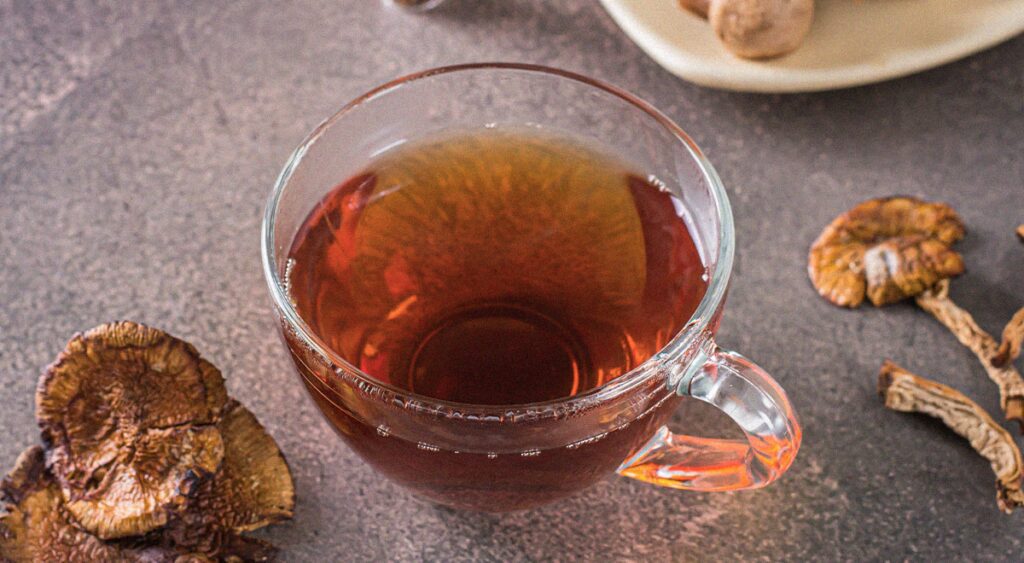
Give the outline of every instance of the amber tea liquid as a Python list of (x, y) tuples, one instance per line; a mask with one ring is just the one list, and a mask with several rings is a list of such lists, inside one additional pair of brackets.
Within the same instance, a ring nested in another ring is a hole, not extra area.
[[(661, 349), (693, 314), (706, 289), (705, 267), (682, 216), (680, 202), (645, 179), (646, 175), (603, 150), (558, 137), (529, 132), (488, 129), (410, 142), (385, 152), (325, 196), (298, 231), (289, 254), (285, 285), (300, 317), (335, 352), (375, 379), (428, 398), (479, 405), (519, 405), (554, 400), (585, 393), (629, 371)], [(305, 374), (315, 400), (353, 447), (378, 468), (429, 497), (437, 487), (490, 490), (504, 479), (510, 484), (500, 499), (480, 496), (480, 502), (446, 503), (486, 509), (518, 508), (589, 485), (559, 473), (589, 455), (588, 465), (616, 465), (668, 416), (674, 401), (624, 430), (586, 447), (505, 461), (469, 453), (428, 452), (362, 424), (352, 408), (341, 406)], [(530, 473), (530, 486), (516, 488), (509, 474)]]

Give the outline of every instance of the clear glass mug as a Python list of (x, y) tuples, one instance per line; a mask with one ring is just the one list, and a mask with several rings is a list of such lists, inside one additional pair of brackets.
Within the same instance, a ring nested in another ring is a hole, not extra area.
[[(733, 265), (734, 231), (729, 201), (718, 176), (692, 140), (678, 126), (647, 103), (622, 90), (573, 73), (531, 65), (495, 63), (452, 66), (406, 76), (379, 87), (348, 104), (311, 133), (290, 158), (271, 193), (262, 228), (262, 261), (282, 335), (301, 379), (315, 403), (343, 439), (378, 472), (432, 501), (458, 508), (498, 511), (531, 507), (577, 492), (612, 472), (664, 486), (703, 492), (761, 488), (778, 478), (793, 462), (801, 441), (801, 428), (783, 389), (763, 370), (739, 354), (718, 347), (714, 341)], [(624, 159), (656, 177), (684, 204), (689, 228), (711, 276), (705, 295), (689, 321), (661, 350), (634, 369), (593, 390), (561, 400), (499, 407), (446, 402), (426, 397), (375, 380), (330, 349), (297, 314), (285, 284), (289, 248), (300, 225), (323, 196), (342, 181), (357, 174), (373, 156), (402, 141), (444, 131), (504, 125), (538, 126), (614, 148)], [(708, 403), (725, 412), (743, 431), (747, 440), (714, 439), (674, 433), (664, 425), (686, 396)]]

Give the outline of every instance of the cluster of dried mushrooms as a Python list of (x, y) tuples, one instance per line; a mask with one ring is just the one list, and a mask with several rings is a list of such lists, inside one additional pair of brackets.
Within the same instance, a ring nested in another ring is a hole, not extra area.
[[(917, 305), (935, 317), (975, 354), (991, 380), (997, 384), (1005, 419), (1017, 422), (1024, 432), (1024, 379), (1012, 363), (1020, 354), (1024, 331), (1024, 308), (1017, 312), (1004, 329), (1001, 343), (978, 326), (971, 315), (949, 299), (949, 279), (965, 270), (961, 256), (950, 247), (965, 235), (964, 223), (950, 206), (942, 203), (930, 203), (911, 197), (891, 197), (865, 201), (833, 220), (811, 246), (808, 270), (812, 283), (821, 296), (836, 305), (855, 308), (866, 299), (878, 307), (913, 297)], [(1022, 481), (1024, 470), (1021, 453), (1011, 434), (994, 421), (981, 407), (957, 390), (915, 375), (886, 359), (878, 376), (878, 389), (887, 407), (898, 411), (923, 413), (941, 419), (947, 426), (965, 438), (989, 461), (997, 477), (997, 503), (1007, 513), (1024, 504)], [(1024, 242), (1024, 225), (1017, 230)]]
[(0, 486), (0, 561), (146, 561), (150, 562), (257, 561), (270, 559), (274, 550), (270, 544), (241, 534), (293, 516), (294, 488), (289, 468), (274, 440), (244, 406), (228, 396), (221, 373), (189, 344), (155, 329), (127, 321), (100, 326), (73, 338), (40, 378), (36, 398), (36, 414), (44, 444), (24, 451)]

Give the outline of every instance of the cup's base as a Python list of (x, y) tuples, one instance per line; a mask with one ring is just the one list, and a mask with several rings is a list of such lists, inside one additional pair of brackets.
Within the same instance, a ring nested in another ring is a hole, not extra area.
[[(558, 417), (536, 421), (509, 420), (496, 426), (469, 419), (448, 417), (442, 412), (409, 411), (406, 415), (431, 426), (435, 437), (441, 428), (450, 441), (419, 441), (415, 435), (415, 427), (392, 428), (387, 419), (371, 421), (366, 417), (380, 416), (379, 398), (363, 392), (328, 368), (320, 370), (315, 357), (310, 357), (307, 349), (284, 332), (285, 338), (302, 382), (323, 415), (343, 440), (381, 476), (390, 479), (420, 498), (452, 509), (497, 513), (531, 509), (575, 494), (613, 473), (623, 460), (647, 441), (657, 428), (665, 423), (682, 399), (665, 390), (650, 397), (651, 406), (643, 415), (612, 431), (597, 435), (585, 433), (587, 426), (581, 427), (580, 439), (570, 443), (557, 442), (544, 448), (511, 451), (502, 449), (508, 438), (534, 436), (538, 444), (548, 441), (554, 426), (586, 424), (573, 418)], [(496, 451), (479, 451), (479, 444), (493, 444)], [(473, 451), (462, 450), (458, 445), (477, 443)], [(401, 408), (399, 403), (389, 403), (386, 409)]]

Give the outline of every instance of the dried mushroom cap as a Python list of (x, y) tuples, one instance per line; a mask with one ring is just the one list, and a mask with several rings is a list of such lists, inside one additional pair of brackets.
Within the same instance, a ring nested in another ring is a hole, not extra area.
[(231, 400), (223, 417), (217, 427), (224, 439), (225, 448), (224, 459), (220, 470), (211, 481), (201, 484), (189, 512), (216, 519), (217, 527), (237, 532), (251, 531), (292, 517), (295, 503), (295, 493), (291, 472), (283, 455), (273, 438), (268, 434), (253, 414), (237, 401)]
[(294, 486), (288, 465), (272, 437), (266, 432), (252, 413), (236, 401), (231, 400), (218, 427), (225, 442), (225, 455), (220, 469), (214, 478), (201, 484), (184, 512), (176, 516), (161, 533), (168, 544), (202, 553), (218, 555), (228, 546), (231, 553), (240, 551), (239, 538), (238, 533), (254, 530), (292, 516), (295, 502)]
[(80, 525), (104, 539), (116, 538), (139, 534), (163, 526), (171, 512), (180, 510), (200, 482), (208, 478), (216, 471), (223, 456), (223, 441), (215, 427), (152, 429), (134, 440), (134, 445), (123, 448), (110, 460), (110, 469), (100, 468), (94, 481), (90, 481), (81, 493), (64, 491), (66, 505)]
[(137, 539), (104, 541), (80, 528), (66, 509), (59, 486), (46, 469), (43, 449), (35, 445), (20, 455), (13, 469), (0, 485), (0, 561), (17, 563), (42, 561), (132, 563), (203, 563), (217, 561), (269, 561), (276, 550), (268, 542), (228, 534), (218, 540), (219, 551), (212, 555), (185, 550), (180, 546), (142, 541)]
[(3, 497), (3, 512), (0, 516), (0, 560), (17, 562), (82, 560), (87, 559), (108, 560), (117, 558), (116, 550), (106, 546), (98, 539), (76, 528), (62, 509), (62, 499), (59, 489), (46, 473), (42, 449), (37, 445), (22, 453), (17, 460), (15, 467), (7, 476), (0, 487)]
[(41, 377), (36, 395), (37, 417), (47, 449), (47, 463), (61, 489), (68, 510), (86, 530), (104, 539), (142, 534), (166, 524), (169, 511), (183, 504), (198, 483), (216, 471), (223, 456), (223, 442), (216, 427), (228, 398), (221, 374), (213, 365), (202, 359), (192, 346), (161, 331), (130, 322), (103, 325), (75, 337)]
[(0, 560), (16, 562), (61, 561), (73, 562), (100, 561), (116, 563), (143, 561), (172, 561), (181, 556), (176, 552), (158, 547), (141, 551), (113, 543), (106, 543), (76, 526), (64, 506), (60, 489), (46, 470), (43, 451), (39, 446), (33, 446), (20, 455), (13, 470), (9, 473), (0, 486), (3, 506), (0, 515)]
[(942, 280), (963, 273), (963, 258), (949, 247), (965, 235), (964, 224), (951, 207), (942, 203), (929, 203), (913, 197), (890, 197), (865, 201), (833, 220), (813, 244), (810, 251), (808, 269), (812, 282), (819, 294), (834, 304), (852, 308), (860, 305), (866, 297), (876, 306), (893, 303), (922, 292)]

